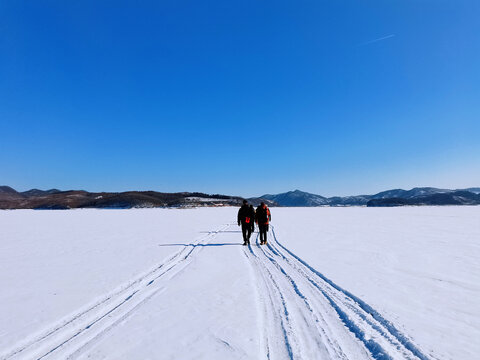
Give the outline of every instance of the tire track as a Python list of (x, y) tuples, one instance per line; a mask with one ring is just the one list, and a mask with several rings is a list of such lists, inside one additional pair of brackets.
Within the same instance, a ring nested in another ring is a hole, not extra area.
[[(431, 358), (426, 355), (406, 336), (368, 304), (338, 286), (289, 250), (278, 241), (273, 227), (271, 228), (269, 245), (265, 246), (256, 245), (245, 248), (245, 254), (254, 268), (259, 286), (260, 302), (270, 299), (268, 304), (264, 303), (264, 319), (266, 351), (265, 356), (270, 359), (272, 349), (267, 345), (283, 340), (283, 346), (291, 351), (276, 354), (271, 358), (280, 359), (299, 359), (303, 358), (314, 359), (372, 359), (385, 360), (396, 359), (427, 360)], [(280, 339), (283, 332), (284, 338)]]
[[(278, 268), (263, 251), (264, 246), (259, 246), (257, 239), (257, 245), (248, 247), (245, 251), (257, 275), (255, 281), (259, 289), (260, 299), (263, 303), (263, 310), (264, 318), (262, 322), (264, 329), (263, 333), (265, 346), (263, 357), (275, 359), (303, 359), (330, 358), (347, 359), (341, 348), (332, 341), (319, 325), (323, 321), (314, 315), (307, 299), (296, 286), (292, 286), (292, 279), (278, 276)], [(265, 299), (270, 300), (265, 303)]]
[[(327, 317), (331, 316), (331, 309), (322, 304), (318, 304), (316, 297), (311, 295), (298, 278), (297, 273), (287, 270), (279, 263), (280, 255), (274, 251), (270, 253), (267, 250), (269, 245), (266, 247), (260, 246), (261, 255), (265, 257), (266, 263), (273, 267), (274, 271), (278, 278), (284, 279), (282, 291), (288, 295), (290, 306), (298, 309), (298, 314), (303, 320), (305, 329), (303, 330), (297, 325), (295, 331), (304, 341), (303, 350), (308, 349), (308, 357), (303, 357), (301, 353), (296, 354), (296, 358), (323, 359), (327, 358), (338, 359), (360, 359), (365, 358), (365, 353), (363, 349), (359, 349), (357, 344), (352, 342), (349, 336), (347, 339), (347, 344), (338, 342), (340, 338), (345, 337), (344, 331), (333, 333)], [(318, 311), (319, 308), (324, 311)]]
[[(194, 253), (200, 251), (201, 247), (196, 251), (198, 245), (207, 243), (220, 232), (225, 230), (231, 225), (228, 224), (198, 239), (191, 246), (186, 246), (162, 263), (105, 296), (101, 300), (96, 302), (66, 319), (39, 335), (33, 336), (22, 345), (16, 347), (0, 358), (3, 360), (24, 359), (43, 359), (57, 352), (66, 345), (78, 340), (83, 334), (96, 332), (92, 329), (100, 327), (104, 330), (111, 327), (127, 316), (139, 306), (164, 288), (159, 285), (155, 285), (156, 281), (172, 271), (172, 276), (181, 271), (189, 264)], [(109, 322), (111, 325), (102, 325)], [(84, 347), (84, 343), (79, 347)]]
[(273, 246), (278, 245), (277, 252), (281, 249), (288, 255), (280, 254), (286, 261), (293, 265), (293, 268), (301, 272), (309, 282), (313, 286), (326, 295), (327, 299), (331, 297), (329, 301), (333, 306), (343, 310), (346, 314), (353, 315), (357, 315), (359, 319), (365, 322), (365, 326), (378, 333), (380, 338), (385, 339), (398, 350), (394, 355), (398, 356), (401, 351), (403, 358), (427, 360), (432, 358), (425, 354), (404, 334), (395, 327), (391, 322), (384, 318), (381, 314), (359, 298), (339, 286), (319, 272), (293, 253), (279, 242), (277, 238), (273, 226), (272, 231), (274, 241)]
[[(261, 261), (255, 253), (250, 245), (245, 252), (248, 259), (254, 262), (257, 271), (260, 275), (262, 282), (256, 282), (259, 287), (259, 292), (264, 299), (268, 299), (268, 304), (264, 304), (264, 308), (263, 313), (265, 318), (263, 322), (266, 325), (264, 333), (265, 355), (267, 359), (275, 359), (279, 356), (278, 351), (283, 356), (289, 359), (293, 359), (293, 353), (291, 343), (296, 341), (291, 339), (293, 335), (289, 321), (289, 314), (284, 300), (281, 294), (278, 290), (278, 285), (274, 284), (273, 278), (270, 273), (268, 277), (261, 267)], [(275, 330), (277, 332), (273, 337), (269, 329), (272, 322), (277, 325)], [(258, 233), (255, 241), (258, 245)], [(268, 310), (275, 309), (274, 312)], [(280, 337), (283, 341), (279, 342)]]
[[(280, 264), (261, 247), (260, 248), (265, 256), (286, 279), (296, 295), (303, 301), (303, 305), (300, 301), (300, 306), (304, 305), (307, 311), (304, 313), (303, 317), (305, 321), (314, 324), (310, 329), (310, 334), (318, 332), (318, 336), (314, 337), (317, 347), (325, 349), (328, 353), (330, 358), (345, 359), (349, 359), (343, 351), (334, 338), (328, 331), (328, 325), (322, 313), (316, 311), (317, 304), (313, 301), (308, 299), (306, 295), (299, 289), (298, 280), (294, 280)], [(274, 251), (273, 251), (276, 255), (281, 256)]]

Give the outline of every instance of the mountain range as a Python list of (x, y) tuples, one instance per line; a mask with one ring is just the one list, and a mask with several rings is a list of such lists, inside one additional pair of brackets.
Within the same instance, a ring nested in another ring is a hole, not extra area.
[[(98, 192), (89, 192), (82, 190), (73, 190), (63, 191), (56, 189), (45, 190), (33, 189), (23, 192), (19, 192), (8, 186), (0, 186), (0, 209), (62, 209), (85, 208), (123, 208), (146, 207), (186, 207), (209, 206), (240, 206), (243, 197), (216, 194), (212, 195), (203, 193), (190, 192), (167, 193), (152, 191)], [(411, 205), (480, 205), (480, 188), (472, 188), (456, 190), (422, 187), (409, 190), (398, 189), (388, 190), (372, 195), (363, 195), (339, 197), (328, 197), (296, 190), (274, 195), (267, 194), (260, 197), (248, 198), (249, 202), (256, 206), (262, 201), (271, 206), (300, 207), (331, 206), (358, 206), (381, 207)]]
[(145, 207), (185, 207), (208, 206), (228, 206), (241, 204), (242, 198), (215, 194), (216, 195), (212, 195), (201, 193), (182, 192), (178, 193), (164, 193), (152, 191), (130, 191), (117, 193), (111, 192), (102, 192), (96, 193), (78, 190), (61, 191), (57, 189), (46, 190), (46, 191), (35, 189), (23, 192), (18, 192), (12, 188), (7, 186), (0, 186), (0, 209), (61, 209), (84, 208), (122, 208)]
[(471, 188), (458, 190), (441, 189), (430, 187), (418, 187), (410, 190), (396, 189), (384, 191), (373, 195), (362, 195), (341, 197), (337, 196), (329, 198), (297, 190), (275, 195), (266, 194), (260, 197), (275, 202), (280, 206), (300, 207), (319, 206), (369, 206), (373, 207), (380, 206), (423, 205), (480, 205), (480, 188)]

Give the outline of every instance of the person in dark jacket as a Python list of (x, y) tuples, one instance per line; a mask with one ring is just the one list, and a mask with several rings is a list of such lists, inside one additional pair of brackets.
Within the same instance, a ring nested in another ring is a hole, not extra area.
[[(250, 210), (252, 215), (253, 215), (252, 219), (255, 219), (255, 210), (252, 204), (250, 204)], [(255, 230), (255, 222), (253, 221), (251, 221), (251, 232), (253, 233)]]
[(259, 229), (260, 237), (260, 244), (262, 245), (267, 244), (267, 234), (269, 226), (269, 222), (271, 221), (271, 214), (269, 209), (263, 201), (260, 206), (256, 209), (255, 216), (255, 221), (257, 224)]
[(251, 210), (247, 200), (243, 200), (243, 204), (238, 212), (237, 221), (239, 226), (242, 225), (242, 232), (244, 241), (244, 245), (250, 244), (250, 238), (252, 231), (252, 224), (255, 219), (255, 212)]

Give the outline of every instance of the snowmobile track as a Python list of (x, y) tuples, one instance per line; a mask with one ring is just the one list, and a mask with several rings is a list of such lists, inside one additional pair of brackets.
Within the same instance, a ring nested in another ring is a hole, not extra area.
[[(433, 358), (420, 350), (412, 340), (368, 304), (339, 286), (319, 272), (283, 245), (277, 238), (273, 225), (269, 234), (269, 244), (260, 247), (257, 234), (256, 243), (243, 248), (243, 252), (252, 269), (253, 281), (258, 291), (261, 329), (261, 348), (258, 358), (275, 360), (288, 359), (375, 359), (384, 360), (395, 359), (428, 360)], [(0, 357), (5, 360), (26, 359), (74, 359), (86, 354), (89, 350), (148, 301), (163, 291), (168, 281), (184, 270), (203, 247), (221, 232), (227, 230), (229, 224), (196, 240), (191, 246), (186, 246), (165, 261), (67, 318), (40, 334), (33, 335)]]
[(194, 255), (202, 249), (199, 245), (206, 244), (221, 232), (226, 230), (231, 224), (227, 224), (215, 231), (210, 232), (206, 235), (198, 239), (191, 246), (186, 246), (177, 252), (162, 263), (122, 286), (93, 303), (64, 319), (47, 330), (28, 338), (24, 343), (15, 347), (0, 357), (3, 360), (23, 359), (70, 358), (76, 357), (93, 342), (100, 339), (107, 332), (128, 317), (144, 303), (164, 290), (164, 282), (156, 281), (162, 278), (166, 280), (170, 279), (187, 267)]
[(267, 246), (259, 245), (257, 236), (256, 244), (244, 248), (244, 253), (253, 268), (261, 307), (263, 336), (262, 352), (259, 357), (270, 359), (376, 359), (380, 360), (399, 359), (416, 359), (427, 360), (432, 358), (423, 352), (404, 334), (372, 307), (354, 295), (335, 284), (279, 242), (272, 225)]

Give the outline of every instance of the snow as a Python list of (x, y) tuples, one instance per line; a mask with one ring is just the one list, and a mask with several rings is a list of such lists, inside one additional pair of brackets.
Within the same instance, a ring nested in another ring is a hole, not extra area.
[(480, 304), (478, 300), (480, 293), (480, 207), (463, 206), (459, 207), (404, 207), (383, 209), (375, 208), (357, 208), (275, 209), (278, 241), (284, 241), (288, 248), (328, 277), (372, 306), (390, 320), (401, 325), (404, 332), (413, 337), (422, 348), (431, 350), (435, 357), (445, 359), (473, 359), (480, 351), (480, 346), (473, 339), (480, 339)]
[(209, 202), (223, 202), (226, 200), (224, 199), (213, 198), (199, 197), (185, 197), (186, 202), (187, 201), (196, 202), (200, 201)]
[(236, 223), (236, 208), (96, 210), (46, 211), (21, 210), (0, 212), (0, 359), (251, 359), (262, 358), (281, 359), (384, 359), (473, 359), (480, 351), (480, 306), (478, 300), (480, 293), (480, 207), (465, 207), (342, 208), (271, 208), (273, 219), (268, 246), (259, 247), (252, 238), (252, 247), (241, 247), (241, 233)]

